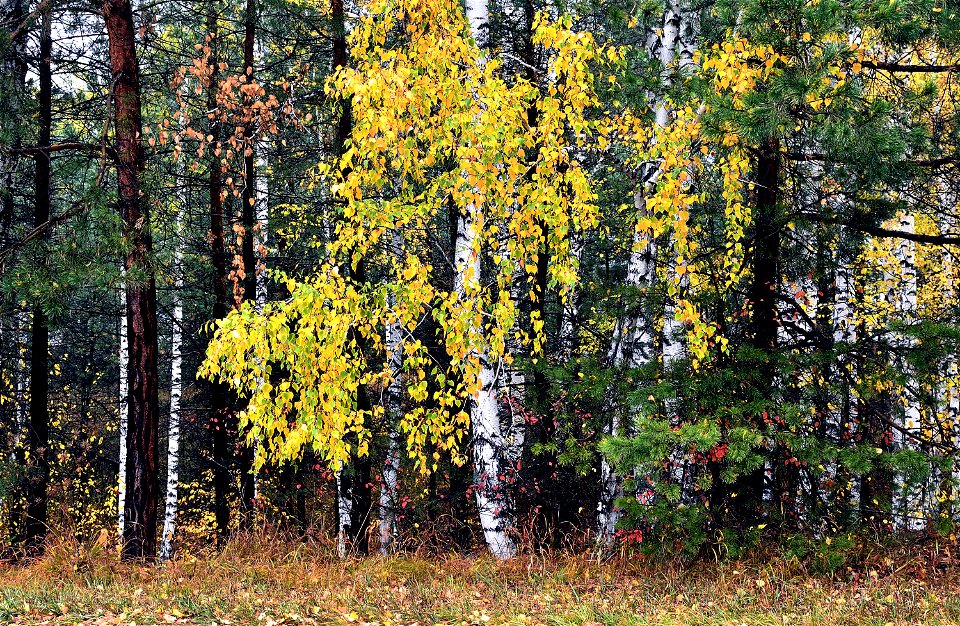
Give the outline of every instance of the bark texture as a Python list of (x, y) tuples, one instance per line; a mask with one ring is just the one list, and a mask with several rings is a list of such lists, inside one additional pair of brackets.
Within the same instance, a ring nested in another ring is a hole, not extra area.
[(156, 554), (156, 542), (159, 488), (157, 464), (157, 442), (159, 418), (157, 364), (156, 288), (151, 263), (152, 243), (150, 234), (148, 204), (141, 199), (140, 174), (143, 168), (140, 76), (136, 54), (133, 14), (129, 0), (108, 0), (102, 4), (109, 44), (109, 54), (112, 74), (119, 205), (127, 248), (126, 265), (126, 302), (129, 343), (128, 398), (129, 414), (127, 438), (126, 496), (123, 558), (128, 560), (153, 559)]

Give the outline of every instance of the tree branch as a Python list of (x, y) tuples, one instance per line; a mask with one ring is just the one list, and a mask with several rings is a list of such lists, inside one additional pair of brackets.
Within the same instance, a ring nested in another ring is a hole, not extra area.
[(901, 231), (848, 221), (844, 221), (813, 213), (798, 213), (797, 217), (821, 223), (842, 226), (860, 232), (883, 238), (897, 238), (924, 244), (937, 245), (960, 245), (960, 235), (931, 235)]
[(943, 73), (952, 72), (960, 70), (960, 64), (933, 65), (902, 64), (889, 62), (864, 60), (860, 62), (861, 66), (866, 68), (892, 72), (913, 73)]
[(105, 153), (111, 157), (115, 157), (115, 152), (112, 147), (100, 144), (92, 144), (77, 142), (62, 142), (64, 143), (55, 144), (48, 146), (29, 146), (18, 148), (0, 148), (0, 152), (8, 154), (27, 155), (35, 157), (44, 154), (71, 150), (75, 150), (79, 152), (90, 152), (100, 154)]
[[(939, 167), (960, 162), (960, 156), (956, 155), (952, 155), (934, 158), (922, 159), (909, 159), (895, 163), (895, 165), (924, 167)], [(782, 153), (785, 158), (792, 161), (807, 162), (822, 162), (836, 164), (844, 164), (846, 162), (823, 153), (807, 152), (788, 152)]]

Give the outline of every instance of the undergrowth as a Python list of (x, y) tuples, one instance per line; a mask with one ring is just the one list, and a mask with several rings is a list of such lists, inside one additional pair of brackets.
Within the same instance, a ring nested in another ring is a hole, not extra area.
[(0, 565), (0, 624), (260, 624), (268, 626), (283, 624), (413, 624), (597, 626), (601, 624), (715, 625), (768, 624), (960, 624), (960, 575), (954, 565), (954, 546), (931, 543), (863, 550), (831, 574), (785, 550), (753, 554), (749, 559), (727, 562), (666, 563), (627, 554), (601, 563), (584, 554), (530, 554), (501, 565), (484, 556), (411, 554), (338, 560), (328, 543), (294, 539), (265, 532), (234, 537), (220, 550), (209, 550), (159, 566), (118, 565), (113, 550), (96, 541), (85, 544), (65, 539), (50, 545), (42, 559), (31, 563)]

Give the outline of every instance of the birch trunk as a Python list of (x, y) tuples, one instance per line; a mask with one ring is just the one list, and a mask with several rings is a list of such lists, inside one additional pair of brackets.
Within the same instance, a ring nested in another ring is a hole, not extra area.
[[(180, 405), (182, 390), (182, 336), (183, 304), (181, 296), (184, 287), (182, 261), (184, 242), (182, 238), (177, 245), (174, 258), (174, 270), (176, 274), (173, 292), (174, 301), (173, 306), (171, 340), (171, 379), (167, 461), (167, 475), (164, 518), (160, 556), (161, 561), (167, 561), (172, 558), (174, 551), (174, 538), (178, 508), (180, 427), (181, 418)], [(176, 222), (176, 233), (183, 231), (183, 209), (186, 207), (180, 206)]]
[[(124, 532), (124, 513), (126, 494), (127, 438), (128, 424), (128, 370), (129, 358), (128, 341), (125, 308), (125, 291), (122, 285), (119, 293), (120, 301), (119, 335), (119, 457), (117, 521), (118, 527), (118, 540), (121, 544)], [(121, 277), (125, 279), (126, 272), (121, 265)]]
[[(259, 226), (257, 233), (257, 253), (259, 266), (256, 271), (255, 288), (255, 307), (258, 312), (262, 312), (268, 299), (267, 270), (267, 248), (269, 241), (269, 165), (266, 155), (267, 143), (264, 142), (257, 154), (257, 169), (264, 173), (256, 179), (257, 196), (256, 201), (256, 220)], [(258, 471), (253, 472), (253, 497), (255, 503), (259, 500), (260, 481)], [(258, 456), (262, 443), (259, 439), (255, 444), (255, 456)]]
[[(607, 357), (613, 367), (634, 369), (656, 359), (656, 322), (648, 309), (644, 306), (633, 316), (617, 319)], [(623, 496), (622, 479), (605, 456), (601, 456), (600, 479), (600, 493), (597, 522), (597, 542), (606, 551), (616, 546), (616, 528), (623, 514), (616, 506), (616, 500)], [(627, 286), (650, 290), (656, 283), (657, 242), (646, 233), (638, 232), (634, 236), (625, 282)], [(648, 48), (653, 52), (657, 52), (664, 71), (669, 71), (674, 61), (679, 31), (679, 17), (672, 3), (668, 3), (664, 11), (662, 31), (648, 35)], [(639, 188), (634, 194), (634, 206), (639, 216), (649, 214), (645, 197), (653, 188), (659, 176), (659, 167), (653, 163), (646, 163)], [(618, 436), (630, 425), (615, 411), (604, 433), (607, 436)], [(661, 129), (668, 124), (670, 111), (661, 97), (655, 109), (655, 124)]]
[[(852, 268), (841, 262), (836, 275), (836, 284), (834, 288), (833, 329), (833, 346), (853, 344), (857, 338), (854, 302), (855, 294), (854, 290), (855, 286)], [(849, 386), (841, 381), (840, 397), (835, 421), (838, 425), (838, 444), (844, 446), (852, 443), (858, 421), (857, 403)], [(841, 497), (834, 497), (834, 504), (847, 507), (851, 511), (859, 510), (859, 488), (845, 468), (838, 463), (837, 467), (835, 492)], [(848, 358), (838, 360), (837, 367), (852, 373), (854, 365)], [(839, 377), (842, 381), (846, 379), (845, 373)]]
[[(946, 356), (946, 361), (943, 365), (944, 382), (943, 387), (943, 407), (945, 419), (942, 442), (955, 450), (960, 449), (960, 389), (958, 389), (958, 369), (957, 356), (951, 353)], [(940, 481), (931, 491), (934, 500), (929, 507), (931, 514), (938, 513), (942, 520), (955, 520), (958, 479), (960, 479), (960, 463), (955, 454), (951, 463), (946, 464), (937, 477)], [(955, 259), (949, 250), (943, 250), (943, 269), (945, 276), (944, 302), (953, 303), (957, 296)], [(956, 195), (948, 188), (943, 188), (940, 193), (941, 210), (947, 215), (955, 211), (957, 204)], [(951, 232), (955, 220), (945, 216), (939, 223), (941, 233)]]
[[(514, 524), (504, 484), (502, 480), (505, 440), (501, 425), (497, 394), (497, 377), (494, 364), (490, 361), (484, 349), (478, 347), (471, 356), (480, 363), (479, 388), (470, 406), (473, 446), (474, 491), (481, 523), (486, 543), (493, 556), (499, 560), (506, 560), (516, 556), (516, 546), (511, 535)], [(455, 277), (455, 289), (461, 301), (480, 290), (480, 274), (481, 270), (478, 213), (478, 207), (471, 204), (458, 216), (454, 255)], [(468, 0), (466, 10), (472, 36), (482, 50), (477, 62), (482, 65), (485, 61), (483, 41), (488, 27), (489, 6), (486, 0)], [(471, 333), (478, 338), (482, 333), (482, 329), (474, 328)]]
[[(913, 323), (917, 318), (917, 275), (915, 259), (915, 243), (901, 238), (895, 251), (895, 256), (899, 265), (898, 286), (894, 291), (895, 308), (905, 323)], [(921, 410), (915, 394), (911, 393), (911, 386), (920, 384), (911, 368), (905, 359), (903, 365), (906, 376), (901, 402), (903, 409), (902, 429), (894, 429), (894, 449), (905, 449), (916, 448), (921, 436)], [(895, 479), (894, 522), (909, 530), (919, 530), (925, 527), (923, 505), (923, 490), (921, 486), (910, 485), (904, 472), (897, 472)], [(903, 232), (913, 233), (915, 229), (914, 215), (905, 214), (900, 217), (898, 229)], [(900, 336), (897, 341), (905, 350), (914, 347), (915, 340), (908, 336)]]
[[(402, 400), (402, 369), (403, 363), (402, 326), (398, 320), (387, 321), (385, 329), (385, 345), (389, 361), (391, 380), (386, 390), (385, 404), (388, 430), (388, 447), (382, 470), (382, 478), (379, 499), (379, 530), (381, 554), (388, 555), (395, 549), (397, 528), (398, 481), (401, 438), (398, 428), (403, 413)], [(392, 254), (402, 259), (404, 248), (403, 239), (399, 231), (392, 230)], [(387, 297), (388, 310), (395, 310), (397, 303), (395, 294), (391, 291)]]
[(342, 462), (335, 474), (336, 486), (338, 520), (337, 551), (339, 558), (345, 558), (349, 555), (351, 550), (350, 531), (352, 515), (352, 503), (353, 497), (348, 476), (348, 469)]

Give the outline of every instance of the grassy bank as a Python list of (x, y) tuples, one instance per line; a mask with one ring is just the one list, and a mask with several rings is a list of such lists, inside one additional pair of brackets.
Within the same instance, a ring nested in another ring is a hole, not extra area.
[(869, 559), (831, 576), (816, 574), (795, 560), (775, 557), (720, 564), (664, 565), (634, 557), (599, 563), (577, 556), (525, 557), (503, 566), (485, 558), (408, 556), (337, 561), (326, 546), (248, 538), (235, 540), (221, 552), (181, 558), (162, 568), (118, 565), (109, 550), (97, 546), (55, 545), (39, 563), (0, 566), (0, 624), (263, 624), (375, 624), (550, 625), (647, 624), (723, 625), (758, 624), (960, 624), (960, 571), (948, 566), (950, 551), (903, 551), (869, 555)]

